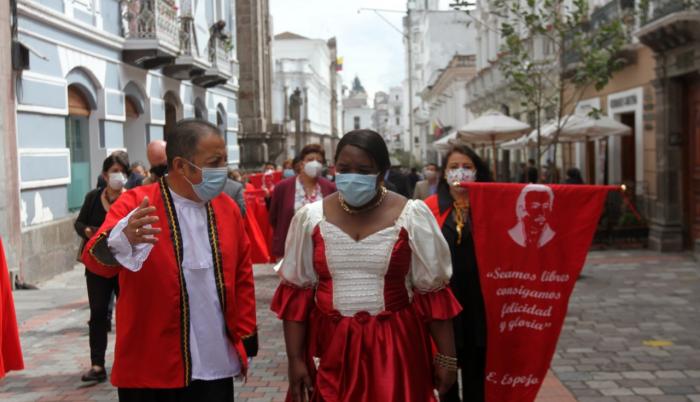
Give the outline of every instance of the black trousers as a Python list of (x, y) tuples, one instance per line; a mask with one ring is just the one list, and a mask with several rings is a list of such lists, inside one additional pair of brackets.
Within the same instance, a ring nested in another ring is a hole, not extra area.
[(112, 295), (114, 293), (118, 295), (118, 277), (110, 278), (105, 278), (86, 270), (86, 279), (90, 311), (89, 328), (89, 336), (91, 363), (92, 365), (105, 367), (105, 355), (107, 344), (107, 335), (111, 312), (109, 308)]
[[(473, 347), (471, 348), (458, 350), (457, 355), (462, 383), (462, 402), (483, 402), (485, 398), (484, 388), (485, 376), (486, 349), (482, 347)], [(458, 380), (451, 389), (441, 398), (441, 402), (460, 402), (459, 384)]]
[(170, 389), (123, 388), (118, 389), (119, 402), (234, 402), (234, 388), (233, 377), (211, 381), (195, 380), (191, 382), (190, 386), (184, 388)]

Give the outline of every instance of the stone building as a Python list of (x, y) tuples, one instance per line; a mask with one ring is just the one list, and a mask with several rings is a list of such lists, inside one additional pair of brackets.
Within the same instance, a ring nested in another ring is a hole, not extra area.
[(272, 77), (272, 53), (271, 44), (272, 40), (271, 19), (269, 11), (269, 0), (235, 0), (237, 12), (236, 26), (239, 45), (238, 50), (238, 58), (240, 66), (239, 89), (239, 102), (238, 109), (241, 129), (239, 137), (239, 143), (241, 147), (241, 167), (245, 169), (259, 169), (267, 161), (276, 159), (284, 153), (284, 138), (281, 133), (275, 133), (272, 129), (272, 106), (271, 99)]
[(229, 163), (237, 166), (239, 157), (237, 101), (238, 97), (235, 22), (235, 8), (232, 0), (84, 0), (67, 2), (55, 0), (17, 0), (17, 35), (24, 51), (23, 63), (15, 65), (16, 130), (12, 130), (11, 118), (6, 121), (17, 142), (17, 168), (7, 174), (17, 174), (20, 188), (11, 195), (19, 202), (18, 220), (5, 230), (14, 233), (21, 232), (21, 246), (15, 260), (25, 281), (34, 282), (71, 268), (74, 264), (79, 240), (73, 228), (73, 222), (87, 192), (95, 186), (104, 158), (115, 150), (127, 150), (132, 161), (146, 161), (145, 146), (150, 140), (167, 138), (178, 119), (193, 117), (206, 119), (219, 126), (227, 141)]
[(691, 1), (652, 0), (644, 3), (649, 7), (641, 14), (636, 37), (653, 51), (656, 77), (650, 83), (647, 96), (655, 100), (654, 112), (645, 117), (645, 124), (655, 136), (655, 153), (648, 161), (654, 165), (656, 171), (655, 180), (656, 197), (650, 207), (650, 243), (655, 249), (673, 251), (684, 249), (692, 249), (700, 256), (700, 3)]

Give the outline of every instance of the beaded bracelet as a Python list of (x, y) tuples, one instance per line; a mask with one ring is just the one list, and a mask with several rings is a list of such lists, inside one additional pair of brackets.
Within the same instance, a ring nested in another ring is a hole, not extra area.
[(450, 371), (458, 371), (458, 362), (457, 358), (444, 355), (440, 353), (436, 353), (434, 357), (434, 364)]

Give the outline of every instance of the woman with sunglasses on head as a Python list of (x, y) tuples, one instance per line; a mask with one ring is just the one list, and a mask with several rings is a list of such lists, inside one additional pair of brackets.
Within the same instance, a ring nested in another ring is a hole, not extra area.
[[(456, 364), (452, 319), (461, 309), (448, 287), (451, 269), (448, 247), (430, 211), (422, 201), (413, 201), (385, 189), (383, 179), (390, 166), (388, 151), (381, 135), (369, 130), (356, 130), (345, 135), (338, 144), (335, 159), (337, 192), (320, 201), (306, 206), (297, 212), (290, 227), (283, 261), (276, 268), (282, 280), (272, 301), (272, 308), (284, 322), (285, 341), (289, 363), (290, 401), (345, 401), (422, 402), (435, 400), (434, 389), (443, 395), (456, 381)], [(431, 339), (438, 351), (433, 357)]]
[[(444, 159), (443, 174), (438, 184), (437, 193), (427, 198), (425, 202), (430, 208), (437, 220), (443, 235), (449, 246), (453, 271), (450, 283), (451, 289), (464, 309), (454, 320), (455, 339), (462, 381), (462, 401), (484, 401), (485, 360), (486, 352), (486, 328), (484, 304), (480, 286), (478, 269), (471, 229), (470, 207), (467, 189), (457, 185), (464, 182), (492, 182), (489, 169), (480, 157), (471, 149), (465, 146), (455, 146), (449, 150)], [(441, 400), (451, 402), (460, 402), (459, 385), (456, 383)]]

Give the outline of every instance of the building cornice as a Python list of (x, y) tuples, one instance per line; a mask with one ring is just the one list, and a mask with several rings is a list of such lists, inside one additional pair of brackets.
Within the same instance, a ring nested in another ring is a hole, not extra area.
[(122, 50), (125, 39), (96, 28), (93, 26), (74, 19), (70, 19), (64, 14), (30, 0), (20, 0), (17, 8), (19, 15), (29, 17), (37, 21), (44, 23), (49, 26), (57, 28), (62, 31), (70, 33), (88, 40), (96, 42), (106, 47), (116, 50)]

